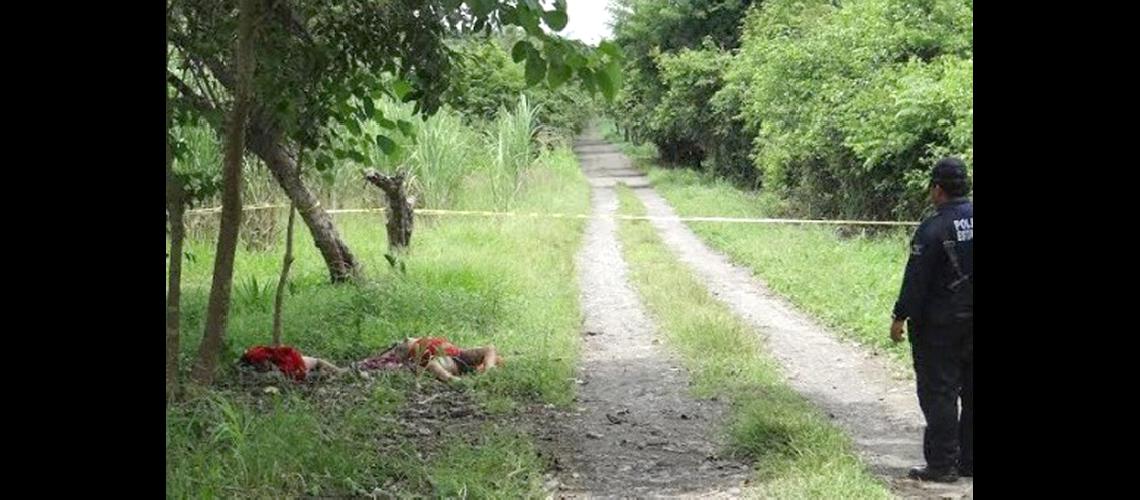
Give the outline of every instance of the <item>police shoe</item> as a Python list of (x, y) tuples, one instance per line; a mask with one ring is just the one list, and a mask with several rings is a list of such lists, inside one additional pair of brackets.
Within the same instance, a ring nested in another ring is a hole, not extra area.
[(934, 469), (923, 466), (912, 468), (908, 474), (908, 478), (925, 481), (944, 483), (953, 483), (959, 479), (958, 471), (954, 468), (946, 468)]
[(965, 466), (961, 465), (959, 467), (959, 475), (963, 477), (968, 477), (973, 478), (973, 472), (972, 465)]

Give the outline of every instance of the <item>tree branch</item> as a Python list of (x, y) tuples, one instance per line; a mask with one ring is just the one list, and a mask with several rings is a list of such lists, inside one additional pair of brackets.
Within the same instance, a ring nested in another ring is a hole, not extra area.
[(187, 84), (181, 79), (168, 70), (167, 73), (167, 82), (174, 86), (180, 95), (179, 100), (187, 104), (196, 109), (203, 114), (208, 116), (213, 115), (216, 110), (215, 105), (206, 98), (198, 94)]
[(300, 18), (296, 15), (285, 0), (269, 0), (269, 9), (286, 31), (310, 45), (316, 45), (315, 41)]

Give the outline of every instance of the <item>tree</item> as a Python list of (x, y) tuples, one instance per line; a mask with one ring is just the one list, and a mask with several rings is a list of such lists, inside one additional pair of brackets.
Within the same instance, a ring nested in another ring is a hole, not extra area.
[(722, 130), (709, 126), (708, 119), (712, 113), (734, 115), (736, 110), (725, 111), (710, 106), (710, 100), (723, 86), (723, 73), (727, 57), (740, 44), (740, 24), (753, 2), (749, 0), (623, 0), (614, 5), (614, 41), (625, 53), (626, 83), (613, 116), (634, 137), (648, 139), (657, 145), (661, 161), (700, 167), (707, 153), (718, 152), (716, 163), (737, 162), (740, 155), (726, 149), (734, 144), (735, 130)]
[(849, 218), (908, 219), (920, 216), (926, 205), (926, 181), (930, 165), (944, 154), (963, 156), (969, 165), (972, 153), (972, 2), (941, 0), (914, 2), (899, 0), (865, 0), (841, 3), (770, 0), (747, 17), (743, 46), (727, 74), (730, 85), (741, 89), (741, 116), (756, 135), (753, 152), (755, 165), (763, 174), (766, 186), (777, 189), (806, 211), (801, 215)]
[[(170, 402), (177, 397), (179, 368), (178, 364), (180, 331), (180, 290), (181, 264), (183, 256), (184, 225), (183, 218), (185, 207), (184, 195), (181, 184), (175, 176), (173, 170), (173, 154), (169, 132), (166, 137), (166, 181), (167, 209), (171, 242), (169, 252), (169, 269), (166, 314), (166, 401)], [(167, 112), (168, 131), (170, 120), (169, 101)]]
[(283, 259), (283, 263), (275, 298), (275, 302), (272, 332), (272, 346), (280, 346), (283, 326), (282, 317), (284, 293), (287, 284), (288, 274), (294, 259), (293, 256), (293, 234), (296, 209), (291, 204), (287, 223), (286, 250)]
[[(173, 105), (178, 123), (204, 122), (225, 135), (222, 217), (205, 333), (191, 377), (203, 384), (211, 382), (224, 340), (240, 214), (241, 157), (246, 148), (263, 160), (301, 215), (327, 265), (333, 282), (349, 280), (360, 272), (354, 257), (340, 238), (331, 219), (302, 181), (296, 158), (302, 150), (316, 150), (315, 167), (322, 172), (336, 160), (362, 160), (365, 141), (380, 145), (388, 155), (394, 153), (389, 137), (364, 133), (360, 124), (371, 121), (393, 131), (408, 134), (412, 127), (385, 119), (374, 104), (385, 95), (403, 102), (415, 101), (416, 112), (430, 113), (437, 109), (446, 83), (451, 53), (443, 42), (445, 34), (460, 31), (492, 31), (508, 24), (522, 27), (529, 37), (511, 48), (516, 62), (525, 62), (528, 86), (547, 78), (555, 87), (575, 76), (590, 90), (598, 89), (611, 100), (620, 86), (619, 53), (616, 49), (595, 52), (582, 44), (553, 36), (567, 24), (565, 0), (554, 0), (554, 10), (545, 10), (538, 1), (456, 0), (308, 0), (304, 1), (238, 0), (174, 0), (169, 5), (168, 40), (174, 53), (166, 82), (177, 93)], [(339, 136), (338, 147), (324, 152), (331, 136)], [(236, 53), (228, 50), (235, 31), (240, 44)], [(257, 51), (253, 52), (255, 24)]]
[[(552, 35), (566, 26), (565, 0), (555, 0), (553, 10), (545, 10), (536, 0), (514, 1), (482, 0), (394, 0), (383, 2), (360, 0), (263, 0), (265, 17), (259, 40), (259, 56), (268, 70), (255, 75), (248, 134), (248, 149), (262, 159), (299, 211), (327, 265), (333, 282), (348, 280), (359, 271), (354, 256), (340, 238), (331, 219), (301, 180), (294, 153), (301, 148), (319, 151), (314, 166), (322, 172), (336, 161), (355, 160), (363, 164), (362, 145), (366, 142), (391, 144), (387, 136), (362, 134), (361, 122), (374, 120), (396, 133), (404, 129), (379, 114), (374, 102), (385, 94), (400, 101), (415, 101), (417, 112), (432, 113), (447, 86), (452, 53), (443, 42), (448, 34), (466, 31), (490, 31), (506, 25), (521, 26), (529, 37), (511, 48), (516, 63), (525, 61), (527, 83), (532, 85), (546, 77), (556, 86), (575, 76), (592, 92), (596, 88), (611, 99), (621, 83), (617, 51), (596, 52), (578, 43)], [(219, 131), (236, 84), (225, 42), (233, 38), (233, 0), (174, 0), (168, 38), (176, 53), (177, 67), (168, 71), (167, 80), (180, 94), (175, 104), (182, 117), (202, 117)], [(352, 136), (334, 151), (321, 151), (331, 135)]]
[(385, 175), (370, 169), (364, 173), (365, 180), (379, 188), (385, 195), (388, 201), (388, 222), (386, 226), (390, 250), (395, 254), (407, 248), (410, 242), (414, 224), (414, 209), (415, 199), (407, 195), (404, 182), (405, 178), (402, 174), (392, 175)]
[(212, 284), (208, 302), (205, 329), (198, 356), (191, 375), (195, 382), (206, 386), (212, 383), (218, 357), (223, 341), (229, 310), (234, 262), (241, 219), (241, 180), (247, 116), (249, 112), (255, 64), (254, 58), (256, 17), (260, 15), (259, 0), (241, 0), (238, 34), (235, 55), (237, 78), (234, 100), (226, 131), (224, 151), (221, 218)]

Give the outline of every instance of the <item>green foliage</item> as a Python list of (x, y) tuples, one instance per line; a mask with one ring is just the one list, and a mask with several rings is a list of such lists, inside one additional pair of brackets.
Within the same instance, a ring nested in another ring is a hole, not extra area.
[[(627, 83), (613, 113), (618, 124), (633, 132), (633, 139), (654, 141), (664, 161), (698, 166), (706, 155), (713, 155), (710, 172), (756, 185), (758, 181), (794, 201), (800, 215), (887, 218), (916, 218), (925, 205), (925, 176), (934, 160), (945, 155), (958, 155), (972, 166), (972, 2), (945, 0), (859, 0), (841, 3), (818, 0), (769, 0), (749, 8), (741, 3), (666, 2), (662, 0), (627, 0), (615, 26), (615, 40), (625, 50)], [(710, 25), (714, 9), (721, 23)]]
[[(466, 37), (452, 41), (453, 48), (458, 55), (452, 75), (452, 83), (443, 97), (444, 102), (470, 119), (494, 120), (501, 109), (513, 107), (522, 94), (539, 109), (536, 118), (539, 125), (556, 134), (565, 137), (578, 132), (594, 114), (594, 100), (581, 85), (563, 84), (571, 78), (574, 66), (572, 62), (552, 62), (550, 71), (546, 73), (546, 82), (530, 86), (525, 73), (537, 59), (527, 57), (537, 49), (528, 40), (516, 40), (518, 33), (513, 36), (505, 35), (497, 38), (481, 37)], [(527, 65), (515, 64), (525, 60)]]
[(730, 164), (739, 157), (718, 153), (734, 143), (739, 128), (723, 130), (717, 124), (731, 124), (737, 110), (710, 107), (710, 100), (724, 84), (722, 75), (732, 52), (739, 44), (739, 25), (752, 1), (726, 0), (709, 2), (650, 0), (626, 0), (615, 10), (614, 41), (623, 48), (625, 56), (625, 84), (613, 117), (635, 137), (653, 142), (657, 147), (663, 161), (699, 167), (708, 154), (719, 154), (713, 168), (725, 171), (742, 170)]
[[(329, 0), (311, 0), (286, 4), (267, 4), (259, 18), (254, 92), (259, 122), (304, 149), (317, 149), (337, 139), (332, 155), (362, 162), (369, 144), (378, 144), (386, 156), (397, 157), (401, 153), (389, 131), (367, 132), (366, 123), (393, 124), (376, 106), (385, 97), (401, 102), (414, 102), (414, 113), (434, 114), (450, 81), (453, 53), (444, 42), (447, 37), (471, 31), (489, 32), (516, 25), (530, 42), (514, 55), (517, 61), (525, 60), (525, 82), (529, 87), (547, 78), (552, 87), (558, 87), (575, 74), (590, 81), (587, 90), (599, 89), (611, 100), (619, 85), (615, 70), (621, 51), (596, 51), (580, 43), (553, 35), (567, 24), (565, 2), (554, 2), (554, 9), (546, 10), (536, 1), (395, 0), (387, 2), (336, 2)], [(235, 28), (232, 20), (236, 6), (233, 1), (190, 0), (171, 5), (168, 22), (172, 50), (168, 81), (177, 90), (173, 108), (179, 122), (202, 116), (218, 130), (222, 125), (221, 112), (229, 107), (228, 96), (234, 88), (230, 44)], [(319, 171), (327, 168), (332, 161), (326, 154), (314, 162)]]
[(755, 170), (747, 156), (751, 137), (743, 131), (743, 122), (736, 117), (739, 107), (737, 102), (725, 87), (724, 72), (731, 62), (732, 54), (713, 45), (710, 36), (699, 49), (682, 49), (673, 53), (662, 53), (656, 57), (660, 81), (665, 88), (649, 122), (649, 128), (658, 134), (698, 146), (702, 156), (710, 154), (714, 157), (706, 169), (721, 176), (744, 182), (755, 181)]
[(748, 17), (742, 51), (729, 75), (745, 89), (743, 114), (750, 128), (760, 134), (755, 142), (756, 166), (762, 170), (768, 185), (783, 190), (815, 214), (874, 217), (916, 217), (923, 206), (922, 176), (938, 156), (954, 153), (972, 161), (972, 3), (943, 0), (904, 2), (900, 0), (866, 0), (845, 3), (838, 7), (829, 2), (795, 2), (780, 0), (767, 3)]
[(221, 190), (221, 153), (215, 133), (201, 123), (188, 123), (184, 125), (177, 125), (171, 128), (169, 135), (173, 157), (172, 169), (176, 182), (180, 183), (187, 207), (194, 207), (213, 197)]

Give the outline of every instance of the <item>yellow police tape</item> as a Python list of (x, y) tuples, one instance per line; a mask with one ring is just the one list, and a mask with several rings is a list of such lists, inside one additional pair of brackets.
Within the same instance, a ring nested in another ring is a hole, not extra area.
[[(835, 220), (803, 219), (753, 218), (721, 217), (715, 216), (703, 217), (699, 216), (683, 217), (642, 216), (622, 215), (603, 216), (587, 214), (571, 214), (532, 212), (527, 213), (507, 212), (450, 210), (435, 209), (417, 209), (413, 212), (418, 215), (461, 215), (499, 217), (564, 218), (582, 219), (597, 218), (612, 218), (624, 220), (661, 220), (691, 222), (716, 222), (770, 224), (810, 224), (833, 225), (867, 225), (890, 226), (917, 226), (919, 222), (897, 221)], [(385, 212), (386, 208), (374, 208), (370, 209), (331, 209), (324, 212), (331, 214)], [(262, 205), (245, 207), (242, 210), (254, 210), (288, 208), (288, 205)], [(186, 214), (220, 213), (220, 206), (211, 208), (188, 210)]]

